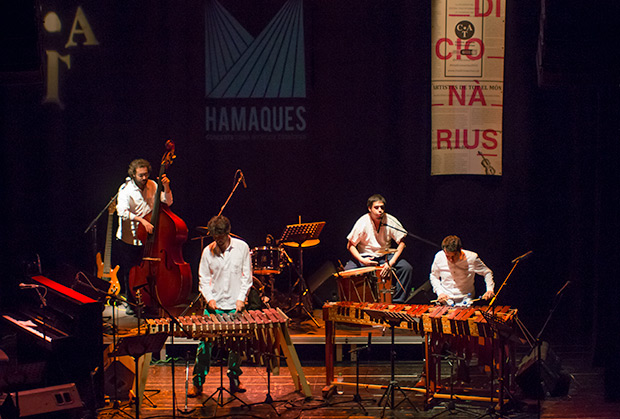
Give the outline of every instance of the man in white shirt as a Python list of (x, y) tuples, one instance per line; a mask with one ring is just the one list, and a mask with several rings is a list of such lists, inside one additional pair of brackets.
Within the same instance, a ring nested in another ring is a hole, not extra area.
[[(252, 283), (251, 258), (249, 248), (245, 242), (230, 235), (230, 222), (227, 217), (221, 215), (212, 218), (207, 225), (210, 234), (214, 240), (203, 250), (199, 268), (199, 290), (207, 302), (205, 313), (230, 314), (241, 311), (245, 308), (245, 300)], [(188, 393), (188, 397), (195, 397), (202, 393), (202, 388), (209, 370), (211, 361), (211, 344), (201, 340), (198, 347), (195, 366), (193, 372), (193, 386)], [(240, 366), (242, 357), (236, 352), (230, 349), (228, 359), (228, 374), (231, 393), (247, 391), (239, 382), (239, 377), (242, 373)]]
[[(132, 267), (140, 264), (143, 256), (143, 244), (138, 237), (138, 227), (141, 223), (149, 234), (153, 232), (154, 227), (145, 217), (150, 214), (153, 208), (158, 185), (154, 180), (149, 179), (151, 168), (150, 163), (144, 159), (135, 159), (129, 164), (128, 173), (129, 177), (127, 181), (120, 186), (117, 198), (117, 205), (116, 210), (119, 218), (119, 222), (114, 249), (112, 256), (120, 267), (119, 273), (121, 285), (121, 292), (126, 295), (129, 300), (133, 301), (128, 282), (129, 272)], [(160, 201), (168, 205), (172, 205), (173, 199), (168, 177), (164, 174), (161, 179), (162, 189)], [(133, 314), (133, 309), (127, 308), (127, 314)]]
[[(381, 277), (387, 277), (394, 269), (395, 277), (391, 280), (394, 291), (391, 302), (398, 303), (405, 303), (412, 286), (412, 266), (405, 260), (400, 258), (405, 246), (404, 239), (407, 234), (400, 222), (394, 217), (385, 212), (386, 200), (382, 195), (374, 194), (367, 201), (368, 213), (359, 218), (347, 237), (347, 248), (353, 257), (345, 266), (345, 270), (353, 269), (368, 266), (375, 266), (384, 265), (380, 273)], [(391, 254), (390, 247), (392, 240), (397, 243), (396, 251)]]
[(477, 253), (468, 250), (462, 249), (462, 242), (458, 236), (451, 235), (446, 237), (442, 242), (442, 250), (437, 253), (432, 264), (430, 275), (430, 281), (434, 291), (437, 295), (437, 301), (442, 304), (460, 304), (468, 298), (474, 299), (475, 288), (474, 281), (476, 274), (483, 276), (486, 284), (486, 291), (482, 297), (485, 301), (494, 298), (494, 287), (493, 272), (482, 262)]

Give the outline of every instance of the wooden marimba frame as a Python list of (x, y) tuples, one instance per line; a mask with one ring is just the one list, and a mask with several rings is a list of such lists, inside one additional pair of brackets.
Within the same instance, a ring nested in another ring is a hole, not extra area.
[(369, 266), (367, 267), (357, 268), (339, 272), (335, 274), (337, 278), (339, 297), (341, 301), (363, 302), (374, 303), (391, 303), (392, 299), (392, 284), (391, 275), (385, 278), (381, 278), (379, 273), (383, 268), (380, 266)]
[(260, 361), (261, 357), (256, 358), (256, 349), (261, 354), (270, 354), (278, 356), (269, 358), (268, 362), (272, 362), (272, 372), (277, 375), (279, 371), (279, 354), (283, 353), (297, 392), (301, 391), (307, 397), (311, 397), (311, 389), (306, 379), (288, 330), (288, 324), (289, 318), (278, 307), (261, 310), (251, 310), (233, 314), (213, 314), (182, 316), (177, 318), (182, 328), (168, 318), (146, 319), (149, 332), (154, 333), (164, 332), (168, 335), (217, 342), (220, 346), (246, 354), (255, 361)]
[[(497, 389), (491, 388), (490, 397), (485, 395), (475, 395), (474, 389), (467, 388), (466, 394), (455, 395), (458, 399), (487, 402), (498, 402), (500, 406), (506, 401), (504, 397), (504, 387), (510, 389), (514, 387), (515, 360), (514, 349), (514, 340), (506, 336), (512, 332), (512, 322), (516, 320), (517, 310), (506, 306), (490, 307), (457, 307), (426, 305), (411, 305), (353, 302), (326, 303), (323, 308), (323, 318), (325, 322), (326, 344), (326, 386), (336, 385), (334, 378), (335, 323), (356, 324), (362, 326), (376, 326), (384, 323), (378, 318), (389, 318), (391, 322), (401, 322), (396, 327), (424, 337), (426, 388), (406, 388), (405, 390), (421, 392), (425, 394), (425, 406), (430, 406), (434, 399), (447, 399), (452, 396), (439, 391), (446, 389), (441, 386), (441, 351), (445, 343), (449, 343), (454, 351), (470, 354), (474, 353), (478, 354), (479, 364), (489, 366), (500, 383)], [(384, 387), (365, 384), (366, 387)]]

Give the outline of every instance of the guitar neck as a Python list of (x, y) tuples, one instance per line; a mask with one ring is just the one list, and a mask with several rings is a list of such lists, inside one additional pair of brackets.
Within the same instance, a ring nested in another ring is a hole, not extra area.
[(111, 269), (111, 259), (112, 237), (112, 232), (114, 212), (109, 212), (108, 217), (108, 221), (106, 233), (105, 251), (104, 258), (103, 273), (105, 276), (109, 276)]

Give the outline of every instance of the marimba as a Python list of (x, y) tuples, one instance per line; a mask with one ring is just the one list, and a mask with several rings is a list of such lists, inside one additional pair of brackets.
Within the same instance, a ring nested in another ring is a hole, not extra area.
[[(412, 333), (424, 336), (426, 385), (425, 391), (428, 404), (435, 397), (443, 397), (438, 392), (440, 387), (441, 375), (441, 349), (447, 342), (453, 352), (476, 353), (480, 364), (488, 365), (497, 371), (497, 377), (510, 386), (514, 380), (514, 339), (510, 339), (513, 329), (513, 324), (517, 319), (517, 310), (506, 306), (490, 307), (461, 307), (350, 302), (325, 303), (323, 310), (326, 334), (326, 385), (333, 385), (335, 328), (335, 323), (345, 323), (366, 326), (386, 325), (387, 321), (396, 328), (408, 330)], [(476, 396), (458, 396), (461, 398), (479, 400)], [(500, 387), (498, 397), (504, 397)]]
[(250, 357), (260, 359), (260, 355), (267, 354), (277, 355), (273, 370), (274, 374), (278, 374), (279, 356), (282, 350), (297, 391), (302, 391), (306, 397), (311, 397), (311, 389), (306, 379), (288, 330), (289, 318), (278, 307), (261, 310), (250, 310), (232, 314), (213, 314), (183, 316), (176, 318), (179, 324), (173, 323), (170, 318), (146, 319), (148, 327), (150, 333), (164, 332), (168, 335), (210, 341), (227, 349), (233, 349)]

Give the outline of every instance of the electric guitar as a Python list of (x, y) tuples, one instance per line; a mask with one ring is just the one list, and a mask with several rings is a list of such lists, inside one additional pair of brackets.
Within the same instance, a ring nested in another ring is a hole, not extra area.
[(108, 220), (106, 236), (105, 251), (104, 261), (102, 262), (101, 253), (97, 253), (96, 257), (97, 269), (97, 274), (98, 278), (105, 280), (111, 283), (108, 293), (117, 296), (120, 292), (120, 284), (118, 280), (117, 274), (120, 268), (119, 264), (113, 269), (111, 271), (111, 259), (112, 237), (113, 217), (116, 210), (116, 205), (113, 201), (108, 208)]

